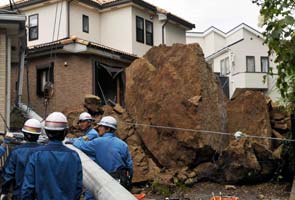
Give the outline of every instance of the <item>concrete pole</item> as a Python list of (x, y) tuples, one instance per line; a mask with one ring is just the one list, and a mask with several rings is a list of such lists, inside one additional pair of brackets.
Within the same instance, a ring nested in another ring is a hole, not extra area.
[(76, 151), (79, 155), (82, 163), (83, 171), (83, 184), (94, 196), (97, 200), (136, 200), (136, 198), (127, 190), (122, 186), (106, 172), (97, 164), (81, 151), (72, 145), (67, 144), (66, 146), (71, 149)]

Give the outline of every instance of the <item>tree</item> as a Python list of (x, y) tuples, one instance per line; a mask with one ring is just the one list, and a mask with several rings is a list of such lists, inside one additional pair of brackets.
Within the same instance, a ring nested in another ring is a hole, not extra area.
[[(265, 43), (269, 46), (270, 52), (268, 53), (275, 53), (276, 57), (275, 62), (277, 65), (278, 73), (278, 77), (276, 85), (279, 90), (283, 100), (291, 111), (293, 114), (295, 110), (295, 21), (294, 17), (295, 11), (295, 0), (253, 0), (253, 3), (255, 3), (261, 7), (260, 14), (260, 25), (265, 26), (265, 30), (263, 34), (265, 38)], [(271, 67), (269, 73), (273, 75)]]
[[(295, 110), (295, 21), (294, 17), (295, 13), (295, 0), (254, 0), (252, 1), (261, 7), (260, 12), (260, 25), (265, 27), (263, 34), (265, 38), (265, 42), (270, 48), (269, 54), (274, 53), (276, 57), (275, 62), (277, 64), (278, 76), (276, 85), (280, 92), (283, 101), (291, 113), (292, 130), (290, 134), (290, 139), (295, 139), (295, 116), (294, 118)], [(292, 141), (289, 143), (285, 143), (282, 154), (283, 160), (283, 168), (287, 169), (287, 173), (295, 175), (295, 146)], [(272, 69), (268, 72), (272, 75)]]

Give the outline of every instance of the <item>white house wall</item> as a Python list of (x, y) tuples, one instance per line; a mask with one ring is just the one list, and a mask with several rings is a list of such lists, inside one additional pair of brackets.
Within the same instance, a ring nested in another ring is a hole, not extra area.
[(170, 46), (176, 43), (178, 43), (185, 44), (186, 40), (185, 35), (185, 29), (181, 27), (171, 23), (167, 23), (167, 25), (165, 27), (165, 41), (166, 45)]
[[(70, 36), (76, 36), (79, 38), (98, 43), (100, 43), (100, 14), (97, 9), (90, 7), (86, 7), (81, 4), (73, 2), (71, 3), (70, 4)], [(85, 15), (89, 17), (89, 33), (83, 32), (83, 26), (82, 28), (83, 22), (83, 15)]]
[[(23, 11), (23, 12), (27, 17), (26, 25), (28, 26), (28, 17), (31, 15), (38, 14), (38, 40), (28, 41), (28, 46), (51, 42), (54, 40), (61, 39), (67, 37), (67, 1), (59, 1), (58, 5), (56, 3), (45, 6)], [(54, 39), (53, 38), (54, 26), (55, 30)], [(54, 14), (57, 13), (56, 17), (56, 21), (54, 17), (56, 15)], [(57, 12), (56, 13), (56, 8), (57, 8)], [(60, 22), (60, 27), (59, 25)]]
[(101, 44), (120, 50), (130, 53), (132, 53), (132, 9), (129, 5), (129, 7), (119, 8), (115, 10), (113, 9), (109, 11), (101, 13), (100, 28), (101, 37), (100, 38)]
[(230, 45), (242, 39), (243, 39), (244, 35), (244, 33), (243, 35), (244, 29), (242, 28), (238, 30), (237, 31), (232, 33), (233, 34), (228, 35), (226, 39), (226, 46), (229, 45)]

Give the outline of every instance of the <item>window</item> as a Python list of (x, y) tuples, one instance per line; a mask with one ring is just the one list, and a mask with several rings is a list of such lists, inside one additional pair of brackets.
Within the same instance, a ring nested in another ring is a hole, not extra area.
[(261, 57), (261, 72), (268, 72), (269, 65), (269, 61), (268, 57)]
[(30, 15), (29, 18), (29, 41), (36, 40), (38, 39), (38, 14), (33, 14), (35, 15)]
[(153, 22), (146, 20), (145, 19), (146, 27), (145, 25), (146, 29), (146, 44), (149, 45), (153, 46)]
[(140, 17), (136, 16), (136, 41), (143, 43), (144, 43), (144, 19)]
[(82, 22), (83, 32), (89, 33), (89, 17), (85, 15), (83, 15), (82, 18)]
[(229, 70), (229, 57), (227, 57), (225, 58), (220, 61), (220, 75), (223, 76), (227, 75), (230, 71)]
[(255, 57), (253, 56), (246, 56), (246, 71), (249, 72), (255, 72)]
[(54, 81), (53, 71), (54, 69), (54, 65), (55, 64), (51, 63), (46, 65), (41, 65), (37, 66), (37, 89), (37, 96), (42, 97), (44, 96), (44, 93), (45, 85), (49, 82), (53, 83)]

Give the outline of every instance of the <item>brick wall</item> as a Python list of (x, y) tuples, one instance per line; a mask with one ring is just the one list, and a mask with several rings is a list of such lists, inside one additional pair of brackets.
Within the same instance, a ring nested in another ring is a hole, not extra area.
[[(84, 55), (62, 54), (64, 55), (57, 55), (54, 61), (53, 57), (54, 65), (54, 93), (52, 97), (49, 101), (47, 110), (47, 114), (56, 111), (63, 111), (65, 108), (78, 105), (84, 102), (84, 94), (92, 94), (92, 61), (90, 56)], [(45, 57), (41, 57), (29, 59), (28, 64), (29, 68), (28, 81), (27, 80), (27, 70), (24, 71), (23, 93), (22, 100), (23, 103), (28, 104), (27, 83), (29, 83), (30, 100), (31, 106), (41, 117), (44, 117), (45, 112), (44, 99), (37, 96), (36, 88), (37, 80), (37, 73), (36, 66), (38, 65), (47, 64), (51, 62), (50, 57), (49, 56)], [(15, 91), (16, 85), (18, 69), (18, 66), (14, 65), (12, 68), (12, 79), (11, 83), (12, 93), (12, 102), (15, 103), (16, 93)], [(67, 62), (67, 66), (64, 66), (64, 62)]]
[[(6, 51), (6, 35), (5, 31), (0, 29), (0, 112), (1, 114), (5, 119), (6, 115), (6, 110), (5, 112), (6, 106), (6, 72)], [(0, 119), (0, 132), (2, 132), (2, 134), (5, 130), (5, 125), (1, 117)]]

